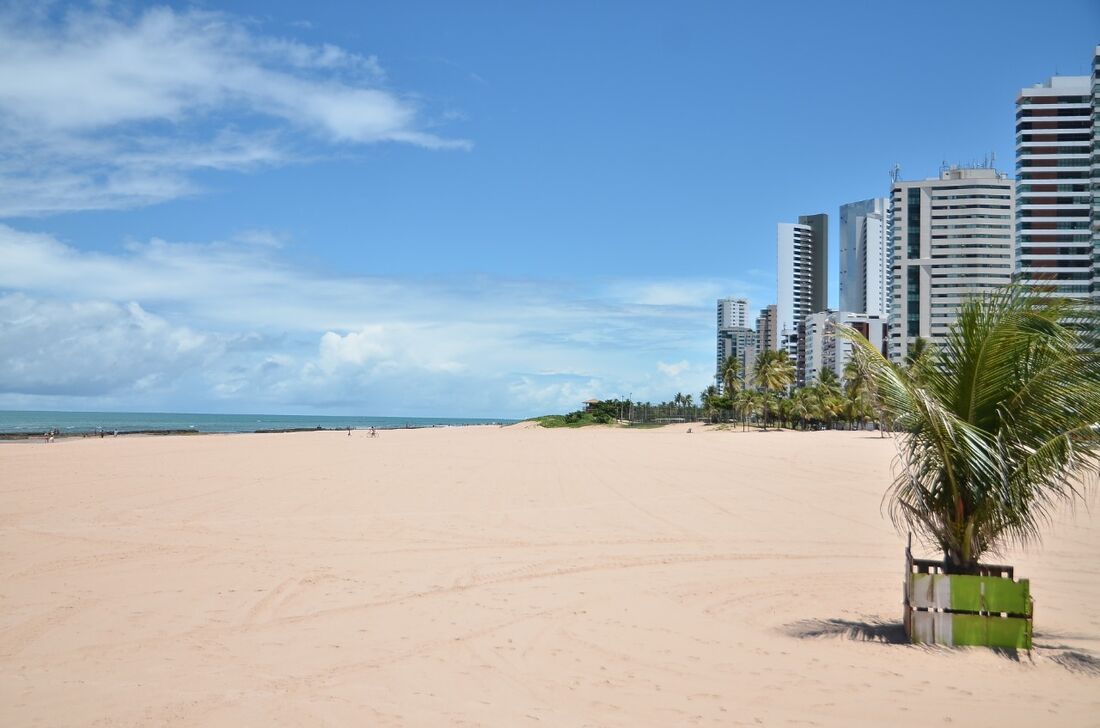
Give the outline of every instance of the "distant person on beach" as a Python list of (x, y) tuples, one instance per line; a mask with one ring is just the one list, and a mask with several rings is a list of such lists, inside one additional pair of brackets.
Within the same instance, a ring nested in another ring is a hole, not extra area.
[(350, 437), (351, 435), (351, 427), (348, 427), (347, 430), (347, 436)]
[(373, 438), (377, 436), (376, 430), (374, 426), (373, 425), (370, 429), (370, 437), (372, 437)]

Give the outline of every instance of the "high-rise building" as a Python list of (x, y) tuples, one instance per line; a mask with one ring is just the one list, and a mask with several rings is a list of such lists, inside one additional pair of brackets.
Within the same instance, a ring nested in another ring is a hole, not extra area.
[(1096, 283), (1100, 276), (1097, 262), (1099, 233), (1094, 222), (1099, 213), (1094, 208), (1095, 183), (1100, 175), (1094, 156), (1097, 152), (1094, 113), (1096, 71), (1093, 76), (1053, 77), (1042, 83), (1021, 90), (1016, 101), (1016, 245), (1015, 278), (1023, 284), (1040, 287), (1062, 296), (1077, 298), (1100, 296)]
[(839, 290), (841, 310), (887, 317), (889, 310), (890, 251), (892, 243), (887, 237), (888, 227), (889, 201), (884, 196), (846, 204), (839, 208)]
[(807, 314), (827, 309), (827, 287), (828, 215), (822, 214), (800, 216), (798, 224), (780, 223), (777, 228), (777, 311), (776, 326), (779, 348), (785, 349), (796, 363), (801, 363), (805, 352), (799, 353), (799, 327)]
[(1094, 47), (1093, 59), (1092, 90), (1092, 165), (1091, 223), (1092, 229), (1092, 266), (1091, 297), (1094, 304), (1100, 307), (1100, 44)]
[(735, 327), (747, 327), (748, 321), (749, 301), (744, 298), (734, 298), (717, 299), (717, 330)]
[(722, 376), (726, 361), (731, 358), (737, 359), (739, 363), (743, 382), (748, 380), (755, 362), (756, 355), (757, 337), (756, 332), (746, 327), (733, 327), (725, 330), (719, 331), (717, 349), (719, 366), (716, 371), (715, 379), (719, 392), (724, 392), (725, 388)]
[(770, 351), (778, 350), (777, 317), (777, 304), (770, 304), (761, 310), (756, 320), (757, 346), (757, 352)]
[(835, 331), (838, 323), (850, 326), (865, 337), (876, 349), (885, 354), (887, 320), (885, 316), (851, 312), (826, 311), (809, 314), (804, 323), (806, 358), (805, 384), (810, 384), (819, 380), (822, 369), (832, 369), (839, 380), (843, 380), (844, 370), (851, 357), (853, 343), (848, 339), (836, 336)]
[(1094, 304), (1100, 306), (1100, 44), (1094, 48), (1092, 83), (1092, 193), (1091, 198), (1092, 220), (1092, 251), (1093, 255), (1092, 266), (1091, 296)]
[(919, 336), (933, 343), (942, 342), (960, 304), (968, 297), (1009, 283), (1012, 277), (1014, 244), (1012, 227), (1014, 206), (1014, 181), (990, 167), (964, 168), (943, 168), (939, 177), (920, 181), (895, 181), (892, 186), (893, 242), (892, 288), (893, 296), (890, 312), (888, 355), (894, 361), (902, 360), (913, 340)]
[(756, 334), (747, 326), (748, 320), (749, 303), (747, 299), (730, 297), (717, 300), (717, 318), (716, 367), (715, 378), (720, 391), (723, 387), (722, 374), (727, 359), (732, 356), (738, 358), (741, 362), (743, 368), (746, 364), (746, 354), (749, 349), (755, 350)]

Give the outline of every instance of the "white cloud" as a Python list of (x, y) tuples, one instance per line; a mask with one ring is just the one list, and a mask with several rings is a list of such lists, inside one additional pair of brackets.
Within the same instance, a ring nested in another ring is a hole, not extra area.
[(428, 133), (418, 102), (387, 87), (379, 61), (329, 44), (313, 45), (262, 35), (229, 14), (155, 7), (133, 16), (101, 10), (69, 11), (56, 23), (37, 13), (10, 10), (0, 16), (0, 215), (30, 215), (72, 210), (134, 207), (195, 193), (196, 187), (186, 174), (194, 169), (243, 170), (289, 161), (312, 144), (338, 145), (395, 142), (430, 148), (469, 148), (469, 142)]
[(245, 243), (250, 245), (265, 246), (275, 248), (280, 248), (284, 246), (287, 241), (287, 236), (273, 231), (260, 229), (246, 229), (234, 234), (231, 239), (235, 242)]
[(614, 293), (622, 300), (640, 305), (666, 307), (696, 307), (713, 304), (717, 298), (732, 295), (725, 281), (688, 278), (677, 280), (647, 281), (630, 281), (619, 284), (614, 288)]
[(673, 363), (658, 362), (656, 366), (659, 371), (669, 377), (673, 378), (677, 377), (682, 373), (690, 368), (690, 364), (686, 359)]
[[(156, 239), (112, 252), (82, 252), (51, 236), (0, 226), (0, 291), (19, 291), (21, 311), (39, 312), (39, 323), (28, 330), (15, 315), (0, 321), (0, 360), (19, 363), (19, 377), (0, 366), (0, 391), (15, 393), (66, 391), (91, 397), (135, 390), (124, 383), (145, 380), (193, 409), (197, 402), (230, 403), (218, 409), (264, 408), (281, 411), (317, 407), (386, 414), (520, 415), (573, 409), (585, 398), (633, 395), (635, 399), (665, 400), (676, 390), (696, 392), (711, 382), (713, 362), (713, 300), (693, 306), (638, 304), (622, 291), (654, 285), (705, 287), (708, 281), (571, 283), (497, 278), (414, 280), (304, 272), (287, 264), (275, 233), (251, 230), (214, 243), (175, 243)], [(97, 340), (102, 359), (129, 363), (112, 378), (91, 378), (50, 388), (51, 374), (84, 357), (92, 341), (72, 334), (83, 327), (95, 331), (84, 311), (97, 311), (115, 333)], [(21, 344), (33, 329), (39, 341), (52, 340), (50, 347)], [(744, 284), (729, 280), (723, 288), (738, 291)], [(42, 380), (27, 379), (27, 371), (45, 372)], [(13, 406), (13, 396), (0, 397), (0, 406)]]
[(80, 396), (113, 394), (121, 391), (140, 392), (171, 384), (182, 373), (201, 364), (218, 345), (208, 337), (185, 326), (172, 325), (160, 317), (151, 314), (135, 303), (124, 305), (101, 301), (67, 303), (55, 300), (39, 300), (17, 293), (0, 296), (0, 393)]

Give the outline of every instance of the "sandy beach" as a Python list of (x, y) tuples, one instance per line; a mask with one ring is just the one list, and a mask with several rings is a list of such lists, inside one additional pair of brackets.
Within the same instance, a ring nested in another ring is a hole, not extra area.
[(1028, 655), (901, 645), (900, 606), (904, 542), (881, 510), (895, 444), (872, 433), (733, 432), (696, 428), (547, 430), (522, 425), (383, 432), (377, 439), (338, 432), (187, 437), (130, 437), (0, 445), (0, 723), (10, 726), (176, 725), (535, 726), (756, 726), (1100, 725), (1100, 525), (1086, 507), (1057, 518), (1041, 547), (1001, 555), (1033, 582), (1037, 648)]

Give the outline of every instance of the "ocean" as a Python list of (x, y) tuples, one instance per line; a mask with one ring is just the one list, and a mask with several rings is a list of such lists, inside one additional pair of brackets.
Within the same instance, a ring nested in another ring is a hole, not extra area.
[(42, 433), (55, 429), (62, 435), (71, 434), (94, 433), (101, 430), (110, 433), (174, 431), (192, 431), (202, 433), (239, 433), (271, 430), (320, 429), (366, 429), (372, 427), (380, 429), (413, 428), (482, 424), (509, 424), (517, 421), (507, 419), (297, 415), (159, 413), (33, 411), (0, 411), (0, 434)]

